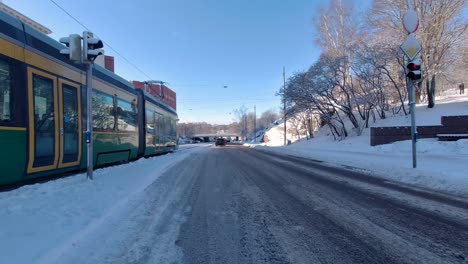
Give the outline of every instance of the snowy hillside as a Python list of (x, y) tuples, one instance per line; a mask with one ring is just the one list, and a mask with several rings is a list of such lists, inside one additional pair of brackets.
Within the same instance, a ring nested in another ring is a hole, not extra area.
[[(362, 136), (351, 136), (341, 141), (334, 141), (327, 126), (314, 133), (314, 138), (310, 140), (303, 139), (299, 141), (292, 135), (288, 134), (287, 138), (293, 141), (292, 145), (283, 147), (283, 124), (270, 128), (266, 133), (270, 141), (257, 147), (270, 151), (277, 151), (297, 156), (312, 158), (330, 163), (356, 167), (389, 179), (466, 196), (468, 196), (468, 140), (461, 140), (453, 142), (442, 142), (435, 139), (419, 139), (417, 145), (417, 169), (412, 169), (412, 154), (411, 141), (402, 141), (374, 147), (370, 146), (370, 129), (364, 129)], [(468, 115), (468, 95), (458, 95), (453, 92), (437, 100), (436, 108), (429, 109), (424, 105), (418, 105), (416, 109), (416, 125), (440, 125), (440, 117), (446, 115)], [(375, 127), (390, 126), (410, 126), (410, 116), (390, 116), (384, 120), (379, 119), (371, 126)]]

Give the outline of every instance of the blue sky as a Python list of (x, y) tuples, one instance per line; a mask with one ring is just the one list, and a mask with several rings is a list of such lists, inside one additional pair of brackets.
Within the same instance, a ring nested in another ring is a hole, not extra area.
[[(139, 68), (144, 74), (127, 62), (108, 47), (104, 47), (106, 55), (115, 56), (115, 72), (128, 80), (164, 80), (177, 94), (177, 103), (180, 122), (196, 122), (203, 121), (220, 124), (230, 123), (234, 117), (233, 110), (245, 105), (251, 112), (256, 104), (258, 114), (270, 109), (278, 110), (280, 106), (280, 98), (274, 95), (282, 85), (282, 66), (286, 66), (286, 75), (289, 76), (296, 71), (307, 69), (318, 57), (320, 50), (314, 43), (315, 34), (313, 20), (318, 14), (319, 8), (327, 5), (328, 1), (298, 0), (291, 1), (261, 0), (154, 0), (136, 1), (106, 0), (96, 1), (84, 0), (76, 1), (54, 0), (109, 45)], [(57, 39), (72, 33), (81, 33), (85, 29), (67, 15), (49, 0), (4, 0), (3, 2), (54, 31), (51, 38)], [(370, 0), (361, 0), (365, 5), (369, 5)]]

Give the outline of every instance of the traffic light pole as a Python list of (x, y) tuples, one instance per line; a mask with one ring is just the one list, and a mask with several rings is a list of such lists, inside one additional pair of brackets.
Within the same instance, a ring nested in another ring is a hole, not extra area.
[(412, 146), (412, 150), (413, 168), (416, 168), (417, 166), (416, 146), (417, 138), (417, 133), (415, 121), (415, 81), (411, 80), (409, 80), (409, 100), (411, 116), (411, 130)]
[(87, 178), (91, 180), (93, 179), (93, 155), (92, 124), (92, 78), (93, 62), (86, 62), (86, 76), (87, 98), (87, 130), (86, 134), (87, 152)]
[[(86, 95), (87, 109), (87, 120), (86, 124), (87, 128), (85, 136), (87, 147), (87, 179), (93, 180), (93, 148), (92, 131), (93, 127), (92, 112), (92, 79), (93, 63), (96, 57), (103, 54), (99, 49), (103, 48), (103, 42), (99, 39), (93, 37), (93, 33), (85, 30), (81, 38), (79, 34), (72, 34), (67, 37), (61, 38), (60, 42), (64, 43), (67, 47), (60, 50), (60, 54), (67, 55), (70, 60), (78, 64), (84, 64), (86, 67), (86, 87), (87, 91)], [(82, 40), (83, 45), (80, 44)]]
[(416, 81), (422, 79), (421, 64), (421, 59), (416, 57), (422, 49), (421, 45), (415, 37), (414, 32), (418, 29), (419, 23), (418, 13), (414, 10), (414, 6), (412, 5), (410, 0), (407, 0), (408, 10), (403, 16), (402, 20), (404, 28), (408, 34), (408, 36), (400, 46), (401, 51), (405, 54), (409, 61), (406, 67), (409, 71), (406, 75), (408, 82), (409, 101), (411, 114), (411, 130), (412, 148), (413, 168), (417, 168), (416, 151), (416, 144), (418, 136), (415, 121), (415, 89)]
[(87, 130), (86, 134), (87, 152), (87, 179), (92, 180), (93, 178), (93, 136), (92, 129), (93, 131), (92, 114), (92, 81), (93, 61), (88, 59), (88, 38), (93, 34), (87, 31), (83, 31), (83, 45), (82, 60), (86, 67), (86, 76), (87, 98)]

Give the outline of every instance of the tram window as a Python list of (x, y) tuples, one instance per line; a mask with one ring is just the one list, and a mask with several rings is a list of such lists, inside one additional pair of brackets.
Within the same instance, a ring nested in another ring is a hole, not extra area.
[(176, 136), (177, 132), (176, 127), (176, 120), (172, 119), (171, 120), (171, 136)]
[(170, 120), (171, 121), (169, 117), (165, 117), (164, 119), (165, 125), (165, 135), (170, 135), (171, 133), (171, 124)]
[(121, 99), (117, 99), (117, 109), (118, 125), (118, 129), (122, 131), (136, 131), (137, 125), (137, 118), (136, 107), (132, 104), (128, 102)]
[(114, 130), (116, 125), (114, 115), (114, 110), (113, 97), (107, 94), (101, 92), (93, 91), (92, 105), (93, 107), (93, 128), (97, 130), (105, 131)]
[(10, 73), (10, 66), (5, 60), (0, 60), (0, 121), (11, 121), (11, 114), (12, 103)]
[(159, 120), (160, 122), (161, 127), (160, 132), (161, 135), (166, 135), (167, 133), (167, 127), (166, 118), (163, 116), (161, 116)]
[(155, 123), (157, 130), (157, 134), (162, 134), (163, 130), (163, 126), (164, 124), (162, 122), (163, 118), (161, 114), (157, 113), (156, 112), (155, 119)]
[(53, 89), (54, 91), (53, 81), (50, 79), (39, 75), (33, 74), (33, 80), (34, 110), (35, 150), (35, 164), (48, 165), (53, 164), (54, 156), (55, 132), (55, 121), (54, 100), (54, 96)]
[(146, 113), (146, 133), (149, 134), (154, 134), (155, 123), (154, 116), (154, 112), (152, 111), (147, 110)]
[(73, 161), (77, 159), (78, 149), (79, 136), (78, 131), (78, 116), (77, 91), (74, 87), (64, 84), (63, 85), (63, 119), (64, 141), (63, 145), (65, 157), (64, 158), (65, 162), (69, 161)]
[(164, 129), (165, 129), (164, 125), (165, 125), (163, 121), (164, 121), (164, 119), (162, 115), (158, 114), (156, 116), (156, 124), (159, 128), (158, 132), (159, 136), (164, 134)]

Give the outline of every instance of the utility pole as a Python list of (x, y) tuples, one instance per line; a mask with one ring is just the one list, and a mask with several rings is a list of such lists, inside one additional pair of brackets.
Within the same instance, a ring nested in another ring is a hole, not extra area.
[(284, 83), (283, 90), (283, 97), (284, 109), (283, 107), (284, 115), (283, 117), (284, 121), (284, 143), (285, 147), (287, 145), (286, 132), (286, 107), (285, 90), (285, 66), (283, 66), (283, 79)]
[(254, 105), (254, 143), (256, 143), (256, 136), (257, 138), (256, 133), (256, 105)]
[(244, 118), (244, 134), (245, 136), (244, 141), (247, 141), (247, 137), (248, 133), (247, 128), (247, 116), (245, 113)]

